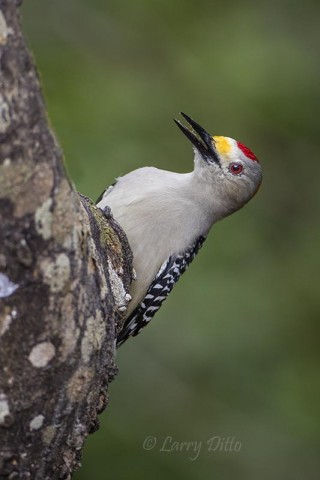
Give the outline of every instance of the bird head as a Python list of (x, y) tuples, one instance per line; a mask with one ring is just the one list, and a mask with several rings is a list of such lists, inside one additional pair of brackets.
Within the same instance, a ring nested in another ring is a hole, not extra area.
[(191, 142), (193, 146), (195, 154), (195, 173), (201, 181), (212, 186), (217, 200), (220, 201), (221, 205), (225, 205), (227, 210), (223, 216), (239, 209), (252, 198), (257, 191), (261, 183), (262, 177), (262, 171), (260, 163), (254, 153), (247, 147), (241, 143), (231, 138), (223, 136), (212, 136), (203, 128), (187, 115), (181, 112), (182, 115), (192, 128), (191, 131), (178, 120), (174, 121)]

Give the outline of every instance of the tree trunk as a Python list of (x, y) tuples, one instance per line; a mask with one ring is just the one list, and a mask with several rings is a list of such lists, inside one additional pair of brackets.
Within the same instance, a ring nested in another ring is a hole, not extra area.
[(0, 0), (0, 368), (0, 478), (39, 479), (68, 479), (79, 464), (82, 446), (87, 435), (98, 427), (97, 415), (106, 407), (108, 384), (116, 374), (114, 341), (122, 323), (121, 312), (128, 299), (126, 294), (131, 280), (132, 266), (132, 255), (125, 235), (110, 215), (105, 215), (88, 199), (78, 194), (68, 179), (63, 164), (62, 153), (49, 127), (37, 74), (21, 32), (17, 7), (22, 2), (11, 0)]

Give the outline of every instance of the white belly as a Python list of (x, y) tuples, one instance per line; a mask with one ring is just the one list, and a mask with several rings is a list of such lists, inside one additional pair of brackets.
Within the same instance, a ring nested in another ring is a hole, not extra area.
[(137, 276), (137, 280), (132, 282), (130, 293), (132, 297), (127, 314), (128, 317), (136, 306), (140, 303), (161, 266), (171, 255), (185, 251), (199, 236), (206, 234), (210, 226), (201, 207), (192, 197), (188, 196), (190, 178), (190, 174), (176, 174), (169, 172), (157, 171), (158, 176), (165, 176), (163, 185), (153, 183), (154, 175), (148, 178), (154, 169), (145, 169), (139, 170), (119, 179), (118, 183), (102, 200), (98, 205), (101, 209), (106, 205), (110, 206), (113, 215), (127, 235), (133, 254), (133, 263)]

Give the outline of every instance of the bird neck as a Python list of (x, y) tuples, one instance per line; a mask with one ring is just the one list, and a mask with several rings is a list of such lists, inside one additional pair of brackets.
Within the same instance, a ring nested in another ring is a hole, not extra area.
[(224, 184), (221, 177), (223, 175), (216, 171), (214, 175), (205, 168), (195, 168), (190, 179), (191, 184), (190, 189), (195, 199), (205, 213), (211, 223), (211, 225), (231, 214), (235, 210), (230, 202), (230, 199), (227, 191), (223, 188)]

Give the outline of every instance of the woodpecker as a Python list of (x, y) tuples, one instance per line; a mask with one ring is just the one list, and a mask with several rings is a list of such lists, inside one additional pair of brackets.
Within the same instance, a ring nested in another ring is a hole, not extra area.
[(120, 178), (99, 197), (97, 205), (104, 211), (111, 209), (112, 214), (126, 233), (133, 253), (133, 266), (136, 273), (136, 280), (132, 282), (130, 293), (132, 299), (127, 308), (124, 325), (117, 338), (117, 348), (131, 336), (135, 336), (147, 325), (198, 252), (206, 238), (213, 224), (240, 209), (252, 198), (259, 188), (262, 178), (261, 166), (255, 154), (246, 146), (232, 138), (221, 136), (212, 136), (189, 116), (180, 112), (191, 128), (187, 128), (178, 120), (173, 120), (193, 145), (194, 155), (194, 170), (189, 173), (177, 173), (150, 167), (139, 168)]

